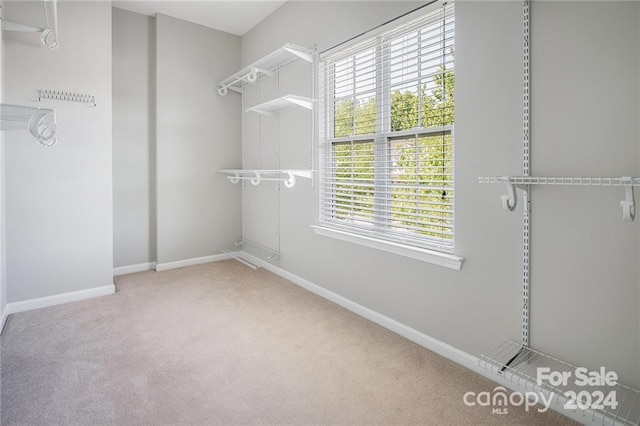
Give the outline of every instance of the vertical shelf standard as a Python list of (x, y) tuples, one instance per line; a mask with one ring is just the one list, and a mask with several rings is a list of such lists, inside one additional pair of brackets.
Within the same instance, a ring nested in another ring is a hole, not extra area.
[[(280, 111), (293, 107), (299, 107), (310, 111), (312, 115), (312, 123), (315, 102), (313, 77), (316, 48), (305, 48), (292, 44), (285, 44), (284, 46), (221, 81), (217, 85), (217, 90), (220, 96), (226, 96), (230, 90), (242, 94), (242, 113), (255, 113), (275, 120), (275, 162), (270, 169), (263, 168), (260, 159), (256, 168), (230, 169), (218, 170), (219, 173), (226, 174), (229, 181), (236, 184), (242, 181), (249, 181), (254, 186), (266, 181), (276, 182), (275, 191), (276, 206), (275, 223), (277, 242), (273, 242), (275, 249), (269, 248), (248, 239), (245, 234), (245, 186), (243, 185), (242, 239), (234, 244), (234, 249), (221, 248), (222, 252), (250, 267), (256, 269), (258, 265), (244, 257), (248, 252), (242, 246), (249, 245), (254, 249), (258, 249), (267, 261), (274, 262), (280, 260), (280, 183), (287, 188), (294, 188), (297, 178), (311, 179), (313, 186), (313, 129), (311, 135), (311, 169), (281, 169), (279, 145)], [(279, 82), (281, 69), (297, 60), (305, 61), (311, 65), (311, 97), (288, 94), (281, 97)], [(245, 109), (245, 85), (257, 85), (258, 92), (262, 89), (260, 80), (263, 76), (272, 78), (275, 85), (275, 98), (261, 103), (260, 93), (256, 104)], [(245, 163), (244, 148), (245, 143), (244, 132), (245, 120), (243, 118), (242, 159), (243, 167), (248, 165)], [(258, 150), (258, 158), (261, 159), (261, 144)]]

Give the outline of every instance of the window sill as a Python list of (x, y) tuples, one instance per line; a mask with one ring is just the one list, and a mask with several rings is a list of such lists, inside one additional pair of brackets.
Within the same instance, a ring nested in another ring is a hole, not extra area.
[(437, 265), (456, 270), (460, 270), (464, 259), (463, 257), (422, 248), (414, 247), (398, 243), (391, 242), (356, 234), (323, 226), (311, 225), (316, 234), (338, 239), (349, 242), (362, 245), (418, 260)]

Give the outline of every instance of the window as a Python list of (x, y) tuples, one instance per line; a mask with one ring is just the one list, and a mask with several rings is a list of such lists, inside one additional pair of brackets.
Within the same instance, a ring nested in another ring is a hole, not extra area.
[(454, 118), (454, 12), (452, 3), (441, 3), (427, 15), (338, 52), (332, 52), (321, 58), (323, 104), (321, 125), (322, 169), (320, 227), (363, 236), (370, 240), (387, 241), (395, 244), (452, 253), (454, 232), (453, 132)]

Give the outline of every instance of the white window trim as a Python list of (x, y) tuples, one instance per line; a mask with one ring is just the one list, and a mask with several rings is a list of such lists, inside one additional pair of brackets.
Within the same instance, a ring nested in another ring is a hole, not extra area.
[(463, 257), (438, 251), (402, 244), (354, 233), (319, 225), (313, 225), (311, 226), (316, 234), (349, 242), (380, 250), (403, 256), (417, 260), (459, 271), (464, 261)]
[[(321, 222), (320, 224), (311, 226), (316, 234), (380, 250), (409, 258), (459, 271), (465, 259), (451, 252), (447, 253), (440, 248), (432, 249), (401, 243), (340, 229), (327, 222)], [(411, 13), (404, 17), (400, 21), (409, 21), (429, 11), (441, 6), (444, 1), (436, 1), (422, 10)], [(372, 37), (385, 32), (394, 26), (398, 26), (398, 21), (382, 26), (371, 33)], [(327, 136), (321, 120), (319, 120), (319, 134), (321, 138)], [(358, 44), (360, 40), (353, 40), (338, 47), (343, 50), (348, 45)], [(359, 136), (345, 137), (345, 140), (358, 140)], [(417, 133), (415, 128), (405, 132), (409, 134)], [(446, 130), (450, 130), (453, 134), (453, 126), (446, 126)], [(362, 138), (370, 139), (372, 135), (362, 135)], [(319, 156), (327, 155), (322, 148)], [(398, 132), (395, 136), (400, 136), (403, 132)], [(384, 137), (391, 136), (383, 132)], [(444, 250), (452, 250), (452, 247)]]

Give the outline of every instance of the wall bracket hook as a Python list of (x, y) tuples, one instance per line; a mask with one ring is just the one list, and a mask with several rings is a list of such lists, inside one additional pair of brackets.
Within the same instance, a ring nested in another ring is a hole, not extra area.
[(288, 179), (284, 180), (284, 183), (285, 187), (289, 188), (293, 188), (295, 186), (296, 182), (296, 178), (293, 172), (292, 171), (288, 171), (286, 172), (288, 175)]
[(620, 204), (623, 210), (623, 220), (629, 222), (633, 221), (635, 217), (635, 204), (633, 188), (633, 181), (631, 177), (623, 177), (622, 179), (625, 191), (625, 200), (621, 201)]
[(506, 212), (514, 211), (517, 204), (517, 193), (515, 184), (507, 183), (507, 195), (503, 195), (500, 197), (502, 205), (503, 210)]
[(261, 183), (262, 179), (261, 175), (257, 170), (255, 173), (255, 178), (251, 178), (250, 182), (255, 186), (259, 185)]
[(239, 173), (235, 173), (233, 176), (229, 176), (228, 178), (231, 183), (236, 184), (239, 182), (240, 178)]

